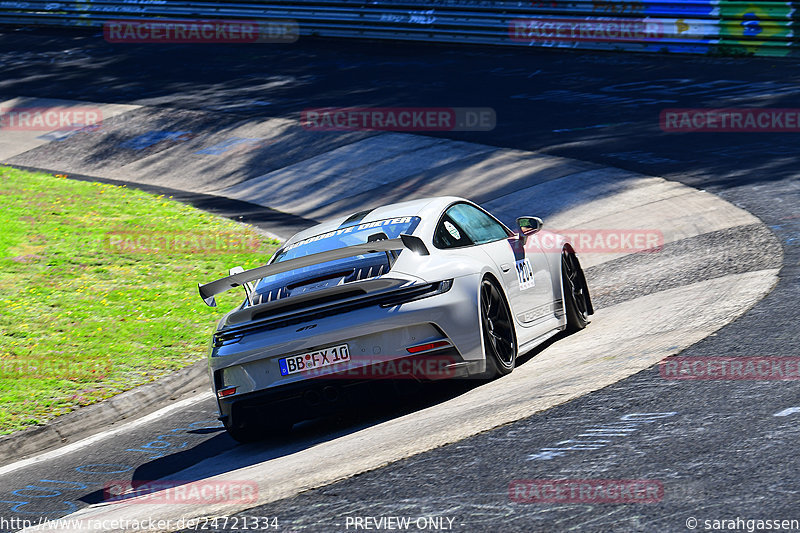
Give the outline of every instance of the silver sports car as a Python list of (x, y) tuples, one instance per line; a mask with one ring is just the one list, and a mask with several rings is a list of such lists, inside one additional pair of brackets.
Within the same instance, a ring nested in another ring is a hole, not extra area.
[(528, 351), (560, 331), (584, 329), (593, 310), (585, 278), (572, 246), (561, 236), (544, 231), (540, 218), (519, 217), (517, 234), (473, 202), (454, 197), (438, 197), (393, 204), (325, 222), (292, 236), (274, 255), (268, 264), (248, 271), (236, 266), (227, 277), (199, 286), (200, 295), (207, 304), (215, 307), (214, 295), (242, 285), (246, 294), (244, 302), (221, 319), (212, 340), (208, 367), (223, 423), (235, 440), (248, 441), (286, 430), (295, 422), (317, 416), (346, 402), (353, 387), (380, 379), (434, 380), (458, 377), (496, 377), (513, 371), (518, 354)]

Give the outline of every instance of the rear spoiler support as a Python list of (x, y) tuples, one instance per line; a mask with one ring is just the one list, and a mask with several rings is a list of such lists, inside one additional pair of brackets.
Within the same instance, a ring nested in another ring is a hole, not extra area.
[(430, 255), (428, 249), (420, 238), (402, 233), (398, 238), (371, 242), (335, 249), (277, 263), (265, 265), (248, 270), (232, 273), (228, 276), (205, 284), (198, 284), (199, 295), (208, 306), (215, 307), (216, 303), (214, 296), (232, 289), (269, 276), (317, 264), (364, 254), (393, 251), (406, 248), (420, 255)]

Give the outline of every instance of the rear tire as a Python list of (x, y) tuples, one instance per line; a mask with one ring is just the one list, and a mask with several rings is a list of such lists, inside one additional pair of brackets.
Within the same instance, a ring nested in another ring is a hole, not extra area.
[(486, 362), (487, 378), (493, 378), (509, 374), (514, 370), (517, 354), (517, 346), (512, 317), (507, 302), (501, 291), (494, 282), (485, 277), (481, 284), (480, 291), (481, 325), (482, 329)]
[(564, 249), (561, 255), (561, 264), (562, 282), (567, 322), (566, 332), (575, 332), (583, 329), (590, 323), (589, 316), (593, 310), (586, 280), (578, 259), (574, 252)]

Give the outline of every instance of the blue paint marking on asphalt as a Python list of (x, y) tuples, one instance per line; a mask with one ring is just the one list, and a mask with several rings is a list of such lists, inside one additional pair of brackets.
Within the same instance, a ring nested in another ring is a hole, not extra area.
[[(113, 474), (126, 472), (132, 470), (134, 467), (126, 465), (116, 464), (103, 463), (94, 464), (82, 465), (75, 468), (75, 470), (82, 473), (93, 474)], [(103, 470), (99, 471), (87, 470), (86, 469), (91, 467), (106, 467), (117, 468), (122, 467), (121, 469), (115, 470)]]
[[(157, 435), (156, 438), (157, 440), (153, 442), (159, 441), (163, 441), (162, 437), (168, 438), (173, 437), (176, 435), (171, 435), (166, 434), (162, 435)], [(170, 444), (173, 446), (179, 449), (186, 447), (188, 443), (188, 441), (183, 441), (180, 445), (174, 444)]]
[(221, 155), (227, 152), (234, 147), (244, 144), (255, 145), (261, 143), (263, 140), (259, 138), (251, 138), (233, 137), (231, 138), (209, 147), (196, 152), (196, 154), (211, 155)]
[(26, 501), (18, 501), (0, 500), (0, 503), (18, 504), (10, 508), (11, 511), (16, 512), (21, 512), (17, 510), (20, 509), (18, 508), (31, 502)]
[(37, 139), (53, 142), (59, 142), (65, 140), (73, 135), (78, 132), (75, 129), (70, 131), (58, 131), (50, 132), (46, 134), (38, 136)]
[(154, 440), (156, 441), (151, 441), (141, 447), (144, 448), (150, 448), (161, 449), (171, 447), (171, 443), (164, 441), (158, 440)]
[(145, 449), (129, 448), (124, 451), (139, 452), (146, 453), (148, 453), (152, 454), (148, 456), (147, 459), (152, 460), (160, 458), (165, 456), (167, 454), (163, 452), (159, 453), (154, 453), (149, 450)]
[(54, 142), (61, 142), (77, 134), (84, 134), (93, 133), (101, 130), (102, 126), (99, 124), (93, 124), (78, 129), (62, 130), (53, 131), (37, 137), (39, 139)]
[(781, 224), (771, 225), (768, 227), (777, 233), (783, 240), (785, 244), (791, 246), (800, 245), (800, 231), (799, 231), (793, 227), (789, 228), (787, 226), (796, 226), (797, 222), (791, 222), (788, 224)]
[[(69, 481), (50, 479), (40, 479), (37, 485), (29, 485), (14, 490), (11, 494), (25, 499), (23, 500), (0, 500), (0, 504), (4, 503), (10, 504), (9, 512), (25, 515), (50, 516), (56, 515), (61, 516), (72, 513), (78, 510), (77, 503), (68, 500), (60, 502), (64, 504), (63, 508), (55, 510), (44, 511), (40, 510), (27, 510), (35, 507), (34, 502), (56, 498), (63, 495), (63, 491), (72, 490), (76, 491), (89, 489), (93, 486), (100, 485), (102, 481)], [(82, 474), (101, 475), (119, 474), (133, 470), (133, 466), (115, 463), (94, 463), (77, 466), (74, 470)], [(162, 450), (169, 448), (175, 450), (187, 447), (188, 441), (173, 443), (162, 439), (166, 437), (175, 437), (175, 435), (162, 434), (156, 436), (156, 440), (152, 440), (138, 449), (128, 450), (152, 453), (153, 449)], [(219, 421), (200, 420), (183, 427), (171, 429), (171, 433), (183, 431), (194, 431), (202, 429), (212, 429), (222, 427)], [(166, 455), (166, 452), (162, 451), (157, 454), (151, 455), (148, 460), (157, 459)], [(157, 447), (156, 443), (165, 444)]]
[(36, 515), (40, 516), (57, 514), (62, 515), (71, 513), (78, 509), (77, 508), (76, 504), (70, 501), (64, 501), (60, 503), (66, 504), (66, 508), (64, 509), (54, 511), (44, 512), (40, 510), (38, 511), (34, 510), (34, 511), (21, 510), (21, 507), (31, 504), (31, 501), (12, 501), (0, 500), (0, 503), (15, 503), (16, 505), (10, 508), (11, 511), (16, 513), (28, 515)]
[[(164, 452), (158, 452), (154, 453), (153, 450), (162, 450), (167, 448), (171, 448), (175, 445), (167, 440), (163, 440), (162, 437), (166, 437), (168, 438), (175, 435), (157, 435), (155, 440), (149, 442), (137, 448), (130, 448), (125, 451), (130, 451), (148, 453), (153, 454), (148, 458), (154, 459), (162, 457), (167, 454)], [(184, 448), (189, 442), (185, 441), (179, 445), (181, 446), (174, 446), (179, 449)], [(176, 428), (180, 431), (186, 430), (188, 428)]]
[(38, 482), (45, 483), (49, 483), (66, 485), (70, 485), (74, 489), (78, 490), (90, 488), (88, 484), (97, 484), (100, 482), (90, 482), (87, 484), (82, 482), (66, 481), (56, 480), (42, 479)]
[[(90, 489), (94, 486), (101, 485), (103, 481), (79, 481), (40, 479), (36, 485), (32, 484), (14, 490), (9, 494), (23, 498), (23, 500), (0, 500), (0, 504), (10, 504), (7, 511), (24, 515), (49, 516), (62, 516), (75, 512), (78, 508), (76, 502), (67, 500), (60, 502), (64, 504), (63, 508), (49, 511), (37, 510), (28, 510), (27, 506), (35, 509), (34, 503), (64, 495), (63, 491), (73, 490), (77, 491)], [(115, 463), (94, 463), (77, 466), (74, 470), (79, 473), (99, 476), (124, 473), (133, 470), (134, 466)], [(156, 439), (149, 442), (137, 449), (128, 450), (152, 453), (153, 449), (162, 450), (169, 448), (173, 450), (182, 449), (188, 445), (188, 441), (173, 443), (162, 438), (169, 437), (175, 437), (177, 435), (162, 434), (156, 435)], [(193, 422), (184, 427), (170, 429), (171, 433), (186, 431), (194, 431), (222, 427), (221, 422), (203, 420)], [(149, 457), (149, 460), (162, 457), (167, 454), (163, 451)], [(156, 447), (156, 443), (165, 445)]]
[[(62, 494), (61, 491), (54, 490), (41, 487), (34, 485), (29, 485), (24, 488), (12, 491), (12, 495), (30, 498), (46, 498), (59, 496)], [(23, 492), (32, 492), (35, 494), (23, 494)], [(38, 493), (46, 493), (44, 494), (36, 494)]]
[(177, 142), (188, 140), (193, 132), (187, 131), (151, 131), (128, 140), (120, 144), (120, 147), (136, 150), (141, 150), (152, 146), (166, 140)]

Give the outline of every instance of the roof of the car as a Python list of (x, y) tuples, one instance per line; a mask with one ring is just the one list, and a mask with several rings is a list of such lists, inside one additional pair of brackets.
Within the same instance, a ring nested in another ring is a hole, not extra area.
[(325, 221), (300, 232), (291, 237), (286, 244), (291, 243), (311, 237), (345, 226), (353, 224), (360, 224), (392, 218), (411, 216), (417, 216), (421, 217), (438, 215), (446, 207), (454, 202), (465, 201), (461, 198), (451, 196), (423, 198), (381, 206), (373, 209), (369, 209)]

